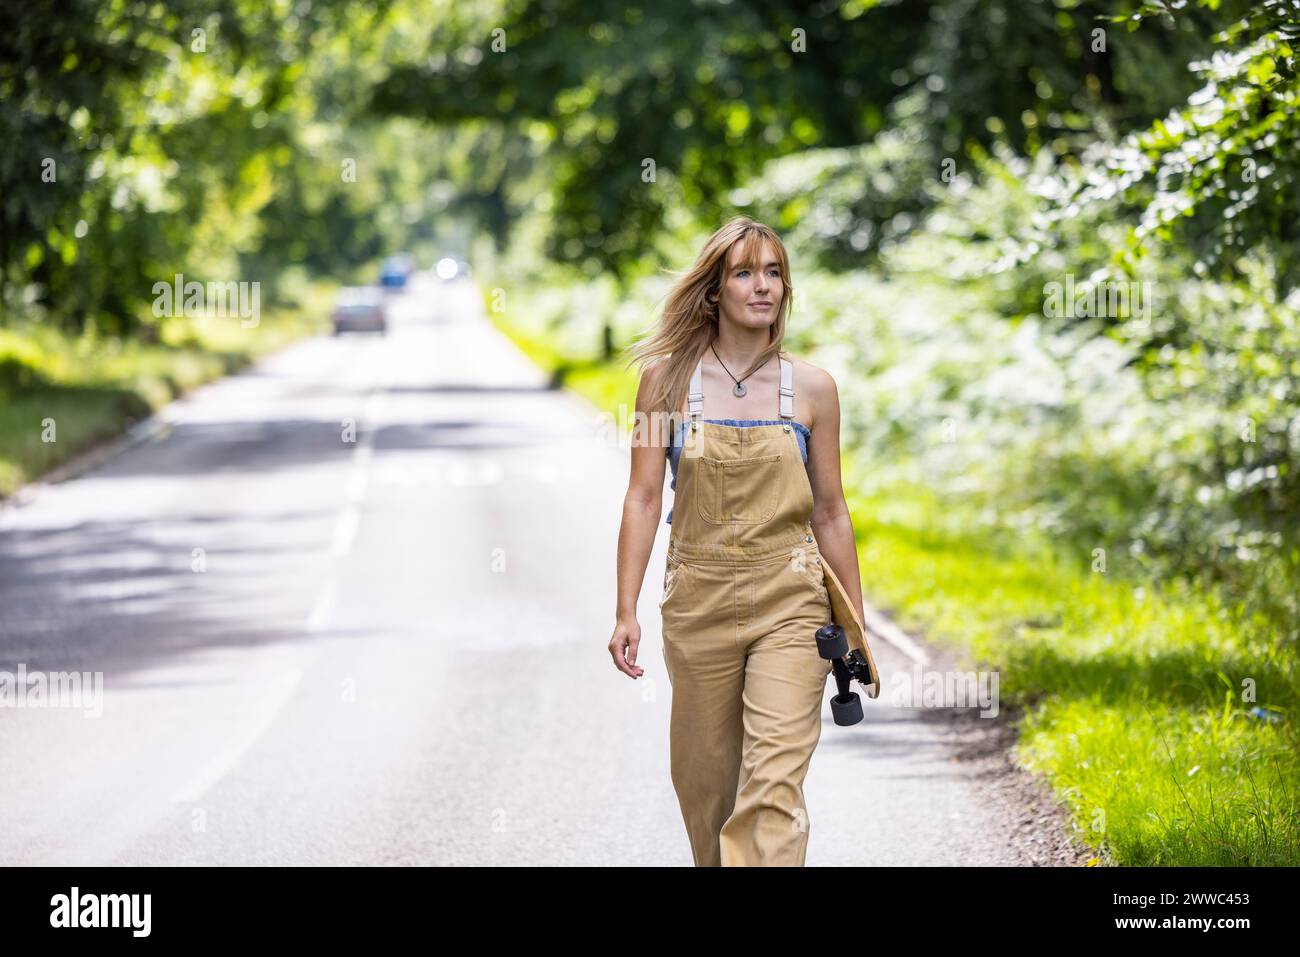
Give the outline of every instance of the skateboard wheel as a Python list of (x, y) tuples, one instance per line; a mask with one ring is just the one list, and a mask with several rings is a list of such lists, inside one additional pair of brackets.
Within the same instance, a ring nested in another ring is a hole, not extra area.
[(849, 692), (846, 696), (834, 695), (831, 699), (831, 708), (834, 722), (838, 725), (843, 726), (853, 725), (862, 721), (864, 716), (860, 698), (857, 693)]
[(820, 657), (831, 660), (843, 657), (849, 653), (849, 643), (843, 628), (839, 624), (831, 623), (820, 627), (816, 633), (816, 639)]

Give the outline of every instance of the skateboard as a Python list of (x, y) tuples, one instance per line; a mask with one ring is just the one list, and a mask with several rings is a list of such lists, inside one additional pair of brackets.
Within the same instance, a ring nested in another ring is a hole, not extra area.
[(867, 641), (867, 632), (843, 586), (825, 560), (821, 562), (831, 607), (831, 621), (817, 630), (816, 638), (820, 656), (831, 661), (838, 692), (831, 699), (832, 715), (837, 725), (853, 725), (864, 719), (860, 697), (849, 689), (853, 678), (867, 689), (868, 698), (878, 698), (881, 690), (881, 679)]

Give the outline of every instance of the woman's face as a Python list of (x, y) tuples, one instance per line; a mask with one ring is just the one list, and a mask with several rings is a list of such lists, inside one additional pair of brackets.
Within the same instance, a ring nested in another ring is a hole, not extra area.
[(764, 241), (756, 263), (743, 264), (745, 242), (735, 242), (728, 252), (723, 284), (719, 299), (720, 314), (732, 321), (748, 327), (757, 328), (768, 328), (777, 317), (784, 293), (784, 285), (777, 254), (771, 243)]

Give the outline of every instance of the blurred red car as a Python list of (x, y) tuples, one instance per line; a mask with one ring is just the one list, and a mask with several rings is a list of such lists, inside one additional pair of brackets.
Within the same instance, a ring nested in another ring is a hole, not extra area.
[(382, 290), (372, 287), (347, 287), (339, 291), (331, 317), (334, 335), (338, 335), (345, 331), (369, 331), (387, 334), (387, 317)]

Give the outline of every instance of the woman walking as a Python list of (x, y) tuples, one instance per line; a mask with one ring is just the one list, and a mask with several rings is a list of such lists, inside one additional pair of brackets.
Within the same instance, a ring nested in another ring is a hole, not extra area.
[(632, 349), (643, 365), (636, 406), (639, 421), (663, 424), (634, 432), (631, 475), (619, 537), (617, 622), (609, 647), (617, 668), (635, 679), (644, 673), (636, 663), (640, 634), (635, 607), (661, 515), (665, 460), (674, 470), (668, 551), (661, 602), (663, 653), (672, 690), (670, 726), (671, 773), (696, 865), (804, 865), (809, 829), (802, 785), (820, 735), (823, 693), (832, 664), (819, 656), (814, 634), (831, 616), (821, 562), (829, 562), (861, 617), (862, 605), (854, 535), (839, 476), (839, 400), (831, 375), (780, 350), (792, 304), (788, 256), (779, 236), (766, 226), (741, 216), (727, 223), (708, 240), (692, 268), (672, 287), (658, 329)]

